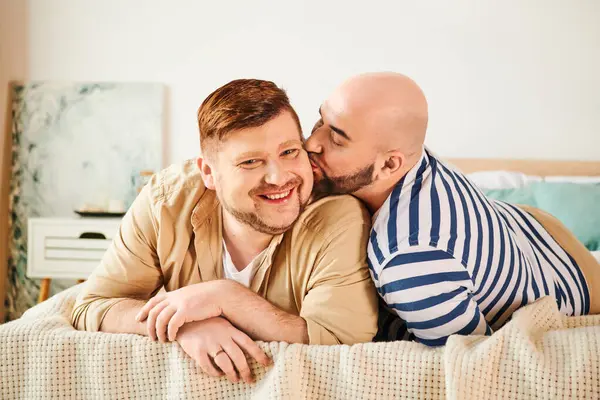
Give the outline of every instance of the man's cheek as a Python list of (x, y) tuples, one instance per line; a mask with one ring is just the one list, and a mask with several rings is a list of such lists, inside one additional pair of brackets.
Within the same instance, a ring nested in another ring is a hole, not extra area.
[(313, 178), (315, 182), (316, 182), (322, 179), (323, 175), (319, 169), (317, 168), (312, 170), (313, 174)]

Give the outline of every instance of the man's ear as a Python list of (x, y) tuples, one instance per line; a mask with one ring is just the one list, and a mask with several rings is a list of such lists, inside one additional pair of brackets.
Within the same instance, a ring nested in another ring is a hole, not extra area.
[(396, 150), (391, 150), (381, 155), (375, 173), (376, 174), (375, 179), (380, 180), (384, 180), (389, 178), (401, 170), (405, 163), (405, 157), (403, 153), (399, 150), (395, 149)]
[(199, 168), (205, 187), (211, 190), (215, 190), (215, 186), (214, 171), (205, 158), (199, 157), (197, 160), (197, 164)]

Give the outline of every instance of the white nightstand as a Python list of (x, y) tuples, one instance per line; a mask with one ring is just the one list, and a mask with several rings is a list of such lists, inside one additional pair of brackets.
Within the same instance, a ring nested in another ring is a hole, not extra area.
[(53, 278), (84, 280), (88, 277), (100, 261), (118, 229), (121, 218), (30, 218), (28, 222), (28, 243), (27, 276), (31, 278), (42, 278), (39, 302), (47, 300), (50, 281)]

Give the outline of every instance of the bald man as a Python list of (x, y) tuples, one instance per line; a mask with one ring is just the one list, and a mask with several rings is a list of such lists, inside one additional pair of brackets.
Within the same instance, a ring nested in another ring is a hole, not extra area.
[(444, 345), (451, 334), (490, 334), (504, 324), (515, 310), (545, 295), (554, 296), (561, 312), (569, 316), (600, 312), (600, 298), (591, 288), (600, 288), (600, 266), (582, 244), (552, 216), (535, 209), (520, 207), (488, 199), (462, 174), (443, 163), (424, 147), (428, 116), (427, 102), (421, 89), (409, 77), (392, 73), (372, 73), (358, 76), (342, 83), (320, 107), (320, 118), (306, 144), (313, 169), (316, 190), (325, 193), (350, 193), (362, 200), (374, 216), (368, 251), (370, 271), (380, 296), (389, 309), (407, 323), (393, 330), (384, 313), (379, 338), (396, 339), (411, 336), (421, 343), (432, 346)]

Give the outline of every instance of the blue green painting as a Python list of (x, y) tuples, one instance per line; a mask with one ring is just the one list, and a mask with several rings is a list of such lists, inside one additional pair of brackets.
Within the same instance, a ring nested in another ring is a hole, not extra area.
[[(84, 205), (98, 207), (106, 206), (110, 200), (120, 200), (126, 207), (135, 199), (137, 178), (142, 170), (158, 171), (162, 165), (163, 110), (164, 86), (151, 83), (82, 83), (34, 82), (12, 85), (12, 156), (9, 207), (9, 222), (10, 226), (7, 294), (5, 301), (7, 320), (15, 319), (37, 302), (40, 280), (27, 278), (27, 222), (29, 217), (76, 217), (74, 211)], [(74, 282), (52, 281), (51, 294)]]

